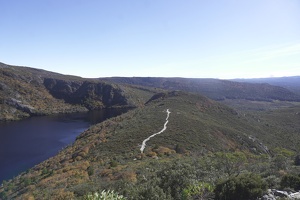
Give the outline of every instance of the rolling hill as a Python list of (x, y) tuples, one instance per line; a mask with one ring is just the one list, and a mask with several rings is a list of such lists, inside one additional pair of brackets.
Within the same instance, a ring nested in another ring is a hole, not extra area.
[(257, 83), (267, 83), (271, 85), (278, 86), (289, 89), (291, 91), (295, 93), (300, 94), (300, 76), (293, 76), (291, 77), (266, 78), (262, 78), (246, 79), (235, 79), (231, 81), (235, 81), (240, 82)]

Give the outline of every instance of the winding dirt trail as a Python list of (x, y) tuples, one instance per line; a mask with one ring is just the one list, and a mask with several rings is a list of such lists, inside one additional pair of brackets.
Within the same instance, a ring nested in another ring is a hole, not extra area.
[(162, 130), (158, 132), (153, 134), (143, 141), (140, 149), (140, 150), (142, 154), (146, 146), (146, 142), (148, 141), (153, 137), (162, 133), (167, 129), (168, 119), (171, 112), (170, 112), (168, 108), (166, 112), (167, 112), (167, 114), (166, 121)]

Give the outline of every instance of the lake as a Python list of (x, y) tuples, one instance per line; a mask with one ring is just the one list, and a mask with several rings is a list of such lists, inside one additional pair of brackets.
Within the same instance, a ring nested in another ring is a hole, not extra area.
[(124, 109), (104, 109), (106, 110), (94, 111), (83, 113), (62, 114), (51, 116), (45, 116), (33, 117), (19, 121), (0, 123), (0, 184), (4, 180), (12, 178), (22, 172), (47, 159), (57, 154), (62, 149), (68, 145), (73, 143), (78, 135), (92, 125), (103, 121), (111, 117), (119, 115), (127, 111)]

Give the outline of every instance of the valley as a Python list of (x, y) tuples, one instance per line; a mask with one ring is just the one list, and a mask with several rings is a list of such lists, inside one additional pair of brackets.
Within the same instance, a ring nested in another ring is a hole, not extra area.
[[(18, 120), (30, 116), (43, 115), (109, 108), (132, 108), (127, 112), (91, 126), (77, 137), (73, 144), (67, 146), (56, 155), (38, 164), (10, 180), (4, 181), (0, 188), (0, 199), (86, 199), (88, 195), (110, 190), (131, 199), (222, 199), (224, 183), (240, 184), (244, 181), (250, 184), (257, 198), (267, 194), (267, 189), (282, 189), (291, 188), (292, 192), (298, 192), (298, 175), (300, 171), (299, 157), (300, 153), (300, 95), (288, 88), (267, 83), (244, 83), (214, 79), (152, 78), (121, 78), (84, 79), (79, 77), (73, 77), (27, 68), (5, 65), (0, 70), (1, 121)], [(297, 180), (293, 184), (288, 181)]]

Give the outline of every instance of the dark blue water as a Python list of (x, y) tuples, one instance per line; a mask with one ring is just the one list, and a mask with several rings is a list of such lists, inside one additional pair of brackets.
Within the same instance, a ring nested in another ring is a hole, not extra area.
[(64, 147), (74, 142), (77, 136), (91, 125), (103, 121), (108, 118), (124, 113), (127, 110), (117, 110), (107, 109), (109, 110), (93, 111), (86, 113), (65, 114), (61, 115), (49, 116), (33, 117), (20, 121), (5, 123), (0, 123), (0, 183), (3, 181), (11, 178), (56, 154)]

